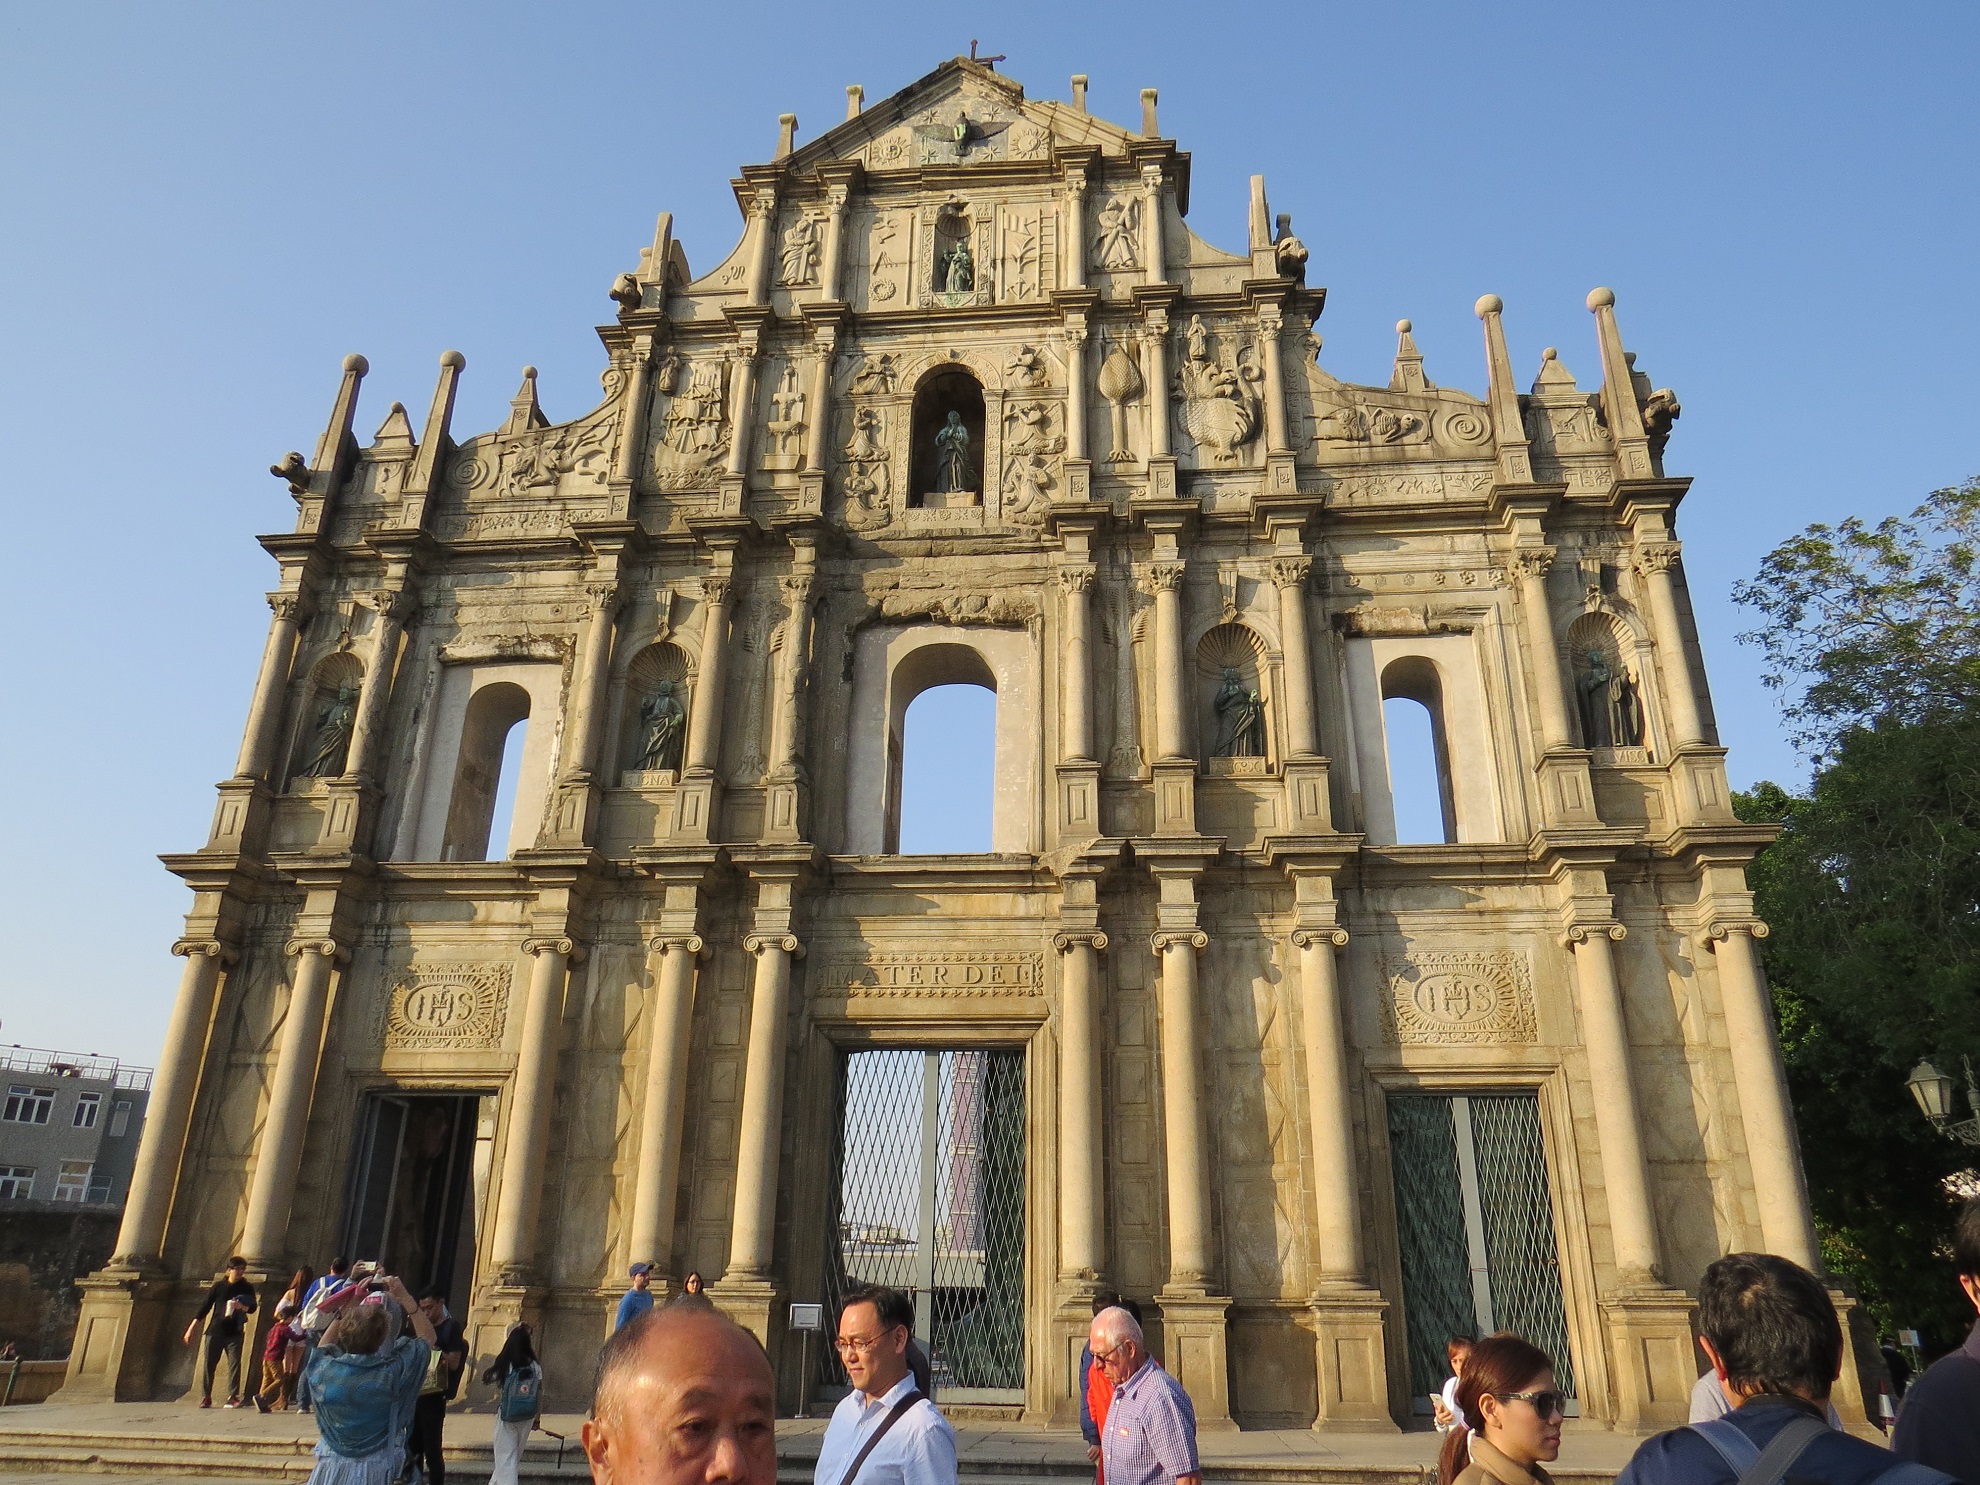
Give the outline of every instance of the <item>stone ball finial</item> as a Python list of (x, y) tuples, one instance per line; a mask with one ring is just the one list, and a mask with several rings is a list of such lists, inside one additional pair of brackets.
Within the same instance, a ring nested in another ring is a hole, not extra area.
[(390, 413), (402, 415), (407, 411), (403, 403), (395, 400), (390, 405)]
[(1543, 349), (1543, 361), (1552, 361), (1557, 359), (1558, 355), (1557, 348), (1550, 346)]
[(525, 365), (522, 369), (522, 375), (524, 380), (529, 381), (533, 381), (537, 378), (538, 374), (537, 368), (532, 365)]
[(1476, 302), (1474, 307), (1476, 315), (1481, 319), (1493, 314), (1501, 313), (1503, 309), (1503, 302), (1500, 296), (1493, 294), (1487, 294), (1480, 297)]
[(439, 363), (442, 367), (457, 370), (465, 369), (466, 361), (464, 355), (457, 350), (450, 349), (443, 352), (439, 359)]
[(368, 360), (361, 354), (353, 353), (344, 358), (341, 366), (346, 373), (353, 373), (361, 376), (367, 374), (369, 370)]
[(1406, 319), (1401, 319), (1396, 322), (1396, 330), (1398, 334), (1407, 334), (1411, 332), (1413, 328), (1411, 320)]
[(1588, 294), (1586, 302), (1588, 309), (1592, 312), (1615, 305), (1615, 296), (1613, 290), (1605, 287), (1597, 287)]

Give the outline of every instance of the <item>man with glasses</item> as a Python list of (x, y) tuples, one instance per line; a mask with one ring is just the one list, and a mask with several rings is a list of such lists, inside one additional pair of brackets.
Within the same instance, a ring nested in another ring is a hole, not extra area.
[(815, 1485), (954, 1485), (958, 1475), (955, 1431), (917, 1384), (908, 1357), (915, 1312), (906, 1294), (880, 1286), (859, 1286), (848, 1293), (842, 1303), (836, 1347), (853, 1389), (836, 1407), (823, 1440), (814, 1476)]
[(1698, 1298), (1699, 1341), (1734, 1409), (1724, 1416), (1666, 1432), (1645, 1441), (1618, 1479), (1616, 1485), (1729, 1485), (1750, 1480), (1790, 1480), (1803, 1485), (1943, 1485), (1954, 1477), (1895, 1457), (1880, 1445), (1837, 1431), (1827, 1424), (1828, 1395), (1844, 1361), (1844, 1335), (1833, 1303), (1818, 1277), (1786, 1258), (1762, 1253), (1735, 1253), (1712, 1263), (1701, 1280)]
[(1201, 1485), (1193, 1405), (1180, 1383), (1147, 1355), (1142, 1328), (1124, 1308), (1107, 1308), (1094, 1318), (1088, 1335), (1093, 1361), (1115, 1385), (1102, 1430), (1101, 1474), (1108, 1485)]

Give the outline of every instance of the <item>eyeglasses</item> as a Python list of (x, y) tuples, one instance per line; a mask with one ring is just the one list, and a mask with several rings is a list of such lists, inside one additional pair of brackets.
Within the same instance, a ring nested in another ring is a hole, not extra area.
[(892, 1332), (883, 1332), (882, 1334), (862, 1339), (840, 1337), (834, 1341), (835, 1349), (842, 1355), (847, 1355), (874, 1351)]
[(1501, 1401), (1527, 1401), (1542, 1419), (1550, 1419), (1556, 1416), (1565, 1417), (1565, 1404), (1568, 1396), (1562, 1391), (1527, 1391), (1494, 1393)]
[(1092, 1353), (1092, 1357), (1095, 1362), (1106, 1362), (1115, 1358), (1130, 1344), (1128, 1340), (1123, 1340), (1111, 1349), (1104, 1351), (1097, 1351)]

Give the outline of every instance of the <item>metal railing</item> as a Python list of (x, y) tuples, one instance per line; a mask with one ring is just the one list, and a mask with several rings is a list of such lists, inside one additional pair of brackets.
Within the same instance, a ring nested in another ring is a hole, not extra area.
[(70, 1077), (108, 1082), (120, 1090), (149, 1091), (154, 1069), (123, 1066), (117, 1058), (16, 1046), (0, 1048), (0, 1071), (55, 1077)]

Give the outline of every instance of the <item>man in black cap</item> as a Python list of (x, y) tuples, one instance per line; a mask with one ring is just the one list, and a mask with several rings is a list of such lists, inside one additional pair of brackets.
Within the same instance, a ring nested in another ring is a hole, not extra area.
[(655, 1301), (650, 1289), (653, 1264), (646, 1262), (636, 1262), (630, 1268), (631, 1288), (622, 1296), (617, 1309), (614, 1330), (621, 1329), (631, 1321), (653, 1309)]

